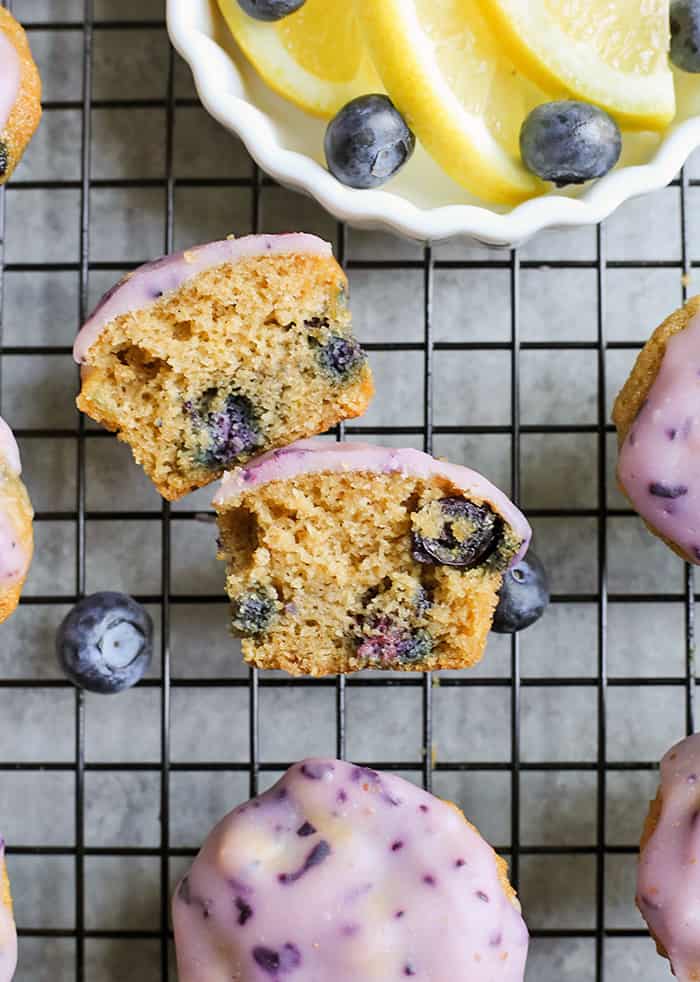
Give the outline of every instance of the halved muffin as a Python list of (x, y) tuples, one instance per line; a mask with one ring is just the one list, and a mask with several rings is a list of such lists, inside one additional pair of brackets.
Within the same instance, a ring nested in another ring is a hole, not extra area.
[(392, 449), (356, 443), (337, 444), (311, 439), (262, 456), (226, 476), (215, 499), (221, 542), (220, 558), (227, 562), (227, 591), (232, 603), (233, 627), (243, 638), (244, 658), (258, 667), (283, 669), (294, 675), (324, 675), (370, 668), (416, 671), (470, 667), (481, 659), (505, 569), (525, 553), (531, 533), (525, 518), (506, 496), (479, 474), (412, 449)]
[(74, 347), (75, 360), (82, 365), (82, 387), (76, 405), (130, 445), (134, 455), (163, 496), (171, 501), (218, 478), (223, 472), (262, 452), (323, 431), (341, 421), (364, 413), (374, 389), (365, 355), (352, 334), (346, 276), (333, 258), (330, 244), (307, 234), (229, 238), (145, 264), (124, 279), (104, 297), (79, 334)]

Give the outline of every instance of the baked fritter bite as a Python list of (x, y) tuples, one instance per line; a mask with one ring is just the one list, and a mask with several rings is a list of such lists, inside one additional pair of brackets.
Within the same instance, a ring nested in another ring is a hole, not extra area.
[(364, 353), (352, 334), (346, 277), (332, 255), (330, 244), (308, 234), (250, 236), (211, 243), (151, 262), (129, 274), (106, 295), (81, 330), (74, 345), (74, 357), (82, 367), (82, 387), (76, 405), (131, 446), (134, 457), (164, 497), (172, 501), (220, 477), (224, 470), (242, 463), (257, 454), (321, 432), (365, 411), (373, 392), (372, 377)]
[(505, 570), (525, 553), (531, 533), (526, 519), (506, 496), (478, 473), (416, 451), (312, 439), (269, 453), (226, 475), (215, 498), (221, 543), (220, 556), (227, 564), (226, 589), (231, 600), (233, 629), (242, 636), (244, 659), (262, 669), (282, 669), (294, 675), (318, 676), (367, 668), (418, 671), (472, 667), (482, 656)]

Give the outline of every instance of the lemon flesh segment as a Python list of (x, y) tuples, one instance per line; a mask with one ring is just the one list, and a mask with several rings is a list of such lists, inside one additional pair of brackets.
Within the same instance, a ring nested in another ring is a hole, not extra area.
[(347, 102), (361, 94), (384, 91), (369, 56), (351, 0), (309, 0), (296, 12), (276, 22), (258, 21), (243, 12), (236, 0), (218, 0), (219, 7), (238, 45), (269, 87), (304, 110), (323, 118), (330, 118)]
[(516, 67), (555, 98), (569, 95), (596, 104), (611, 113), (621, 124), (634, 129), (664, 129), (675, 116), (675, 99), (673, 79), (668, 62), (670, 39), (670, 0), (479, 0), (482, 9)]
[(377, 70), (389, 94), (423, 145), (450, 177), (487, 202), (513, 205), (546, 190), (544, 185), (522, 165), (519, 150), (519, 134), (522, 123), (532, 107), (546, 100), (542, 92), (516, 72), (512, 63), (501, 54), (500, 47), (475, 0), (356, 0), (356, 5)]

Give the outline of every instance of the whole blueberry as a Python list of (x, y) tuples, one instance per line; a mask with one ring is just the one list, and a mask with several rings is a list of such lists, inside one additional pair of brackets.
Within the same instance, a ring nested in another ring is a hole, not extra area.
[(547, 575), (543, 564), (533, 551), (529, 550), (526, 556), (508, 570), (504, 575), (491, 630), (497, 633), (514, 633), (528, 627), (540, 618), (549, 602), (549, 588)]
[(262, 587), (256, 587), (240, 595), (232, 601), (232, 625), (236, 632), (244, 636), (254, 636), (259, 635), (267, 631), (277, 616), (277, 598), (272, 592)]
[(417, 663), (430, 656), (433, 648), (432, 636), (425, 630), (421, 629), (414, 631), (395, 623), (387, 614), (371, 618), (363, 627), (363, 633), (355, 641), (358, 657), (369, 663), (387, 666), (398, 663)]
[(580, 184), (608, 173), (619, 160), (622, 147), (621, 133), (615, 121), (604, 111), (587, 103), (575, 101), (558, 101), (542, 104), (534, 109), (525, 120), (520, 133), (520, 148), (524, 165), (543, 180), (554, 182), (559, 188), (569, 184)]
[(270, 22), (279, 20), (295, 12), (304, 5), (305, 0), (238, 0), (238, 4), (245, 13), (257, 20)]
[(79, 601), (66, 616), (56, 632), (56, 649), (59, 663), (66, 674), (77, 687), (104, 694), (117, 693), (134, 685), (143, 677), (150, 664), (153, 651), (153, 623), (147, 611), (129, 596), (118, 592), (105, 591), (93, 594)]
[(670, 10), (671, 45), (670, 52), (671, 61), (679, 68), (690, 73), (700, 73), (700, 0), (672, 0)]
[(404, 119), (386, 95), (371, 94), (358, 97), (347, 103), (329, 123), (325, 135), (325, 152), (328, 168), (337, 179), (350, 187), (367, 189), (381, 186), (399, 171), (412, 155), (415, 147), (415, 138)]
[(4, 140), (0, 140), (0, 178), (2, 178), (7, 172), (9, 161), (9, 150), (7, 145)]
[(420, 512), (428, 512), (427, 517), (439, 533), (435, 536), (428, 536), (414, 530), (412, 538), (412, 556), (418, 563), (443, 565), (464, 569), (474, 567), (487, 558), (495, 546), (500, 530), (500, 520), (487, 505), (478, 505), (462, 497), (447, 497), (438, 501), (429, 502)]
[(198, 455), (200, 461), (206, 468), (217, 469), (230, 466), (254, 453), (263, 444), (255, 411), (250, 399), (234, 392), (228, 395), (222, 408), (215, 410), (211, 408), (219, 392), (214, 388), (205, 392), (195, 406), (192, 402), (185, 403), (185, 409), (197, 429), (205, 428), (209, 443)]
[(366, 361), (366, 357), (356, 339), (333, 334), (325, 343), (317, 345), (316, 352), (319, 363), (326, 374), (335, 381), (347, 381), (357, 374)]

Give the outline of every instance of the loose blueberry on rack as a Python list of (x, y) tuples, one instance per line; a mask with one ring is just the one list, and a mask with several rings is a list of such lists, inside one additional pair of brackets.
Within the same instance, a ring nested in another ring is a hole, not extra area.
[(76, 686), (94, 692), (106, 694), (117, 693), (134, 685), (143, 677), (151, 662), (153, 650), (153, 625), (151, 617), (143, 607), (129, 596), (118, 592), (104, 591), (84, 598), (75, 605), (59, 626), (56, 637), (56, 649), (59, 662), (65, 673)]
[(684, 71), (691, 73), (700, 73), (700, 0), (672, 0), (670, 11), (670, 20), (671, 38), (670, 57), (673, 64)]
[(606, 112), (588, 103), (573, 101), (558, 101), (543, 104), (535, 108), (526, 119), (520, 132), (520, 148), (524, 165), (543, 180), (553, 182), (559, 187), (571, 184), (580, 184), (608, 173), (619, 160), (622, 147), (621, 133), (616, 123)]
[(245, 13), (257, 20), (270, 22), (280, 20), (301, 8), (306, 0), (238, 0), (238, 4)]
[(536, 622), (542, 615), (549, 602), (549, 589), (547, 576), (543, 564), (533, 551), (529, 550), (526, 556), (508, 570), (504, 576), (491, 630), (497, 633), (514, 633), (524, 629)]
[[(428, 502), (414, 517), (414, 530), (412, 536), (412, 556), (418, 563), (443, 565), (463, 569), (474, 567), (487, 558), (495, 547), (500, 527), (499, 519), (487, 505), (477, 505), (462, 497), (447, 497), (437, 501)], [(427, 534), (426, 529), (434, 530), (437, 534)]]
[(387, 96), (372, 94), (358, 97), (347, 103), (329, 123), (325, 135), (325, 152), (328, 168), (337, 179), (350, 187), (366, 189), (381, 186), (398, 172), (412, 155), (415, 147), (415, 137), (402, 116)]

